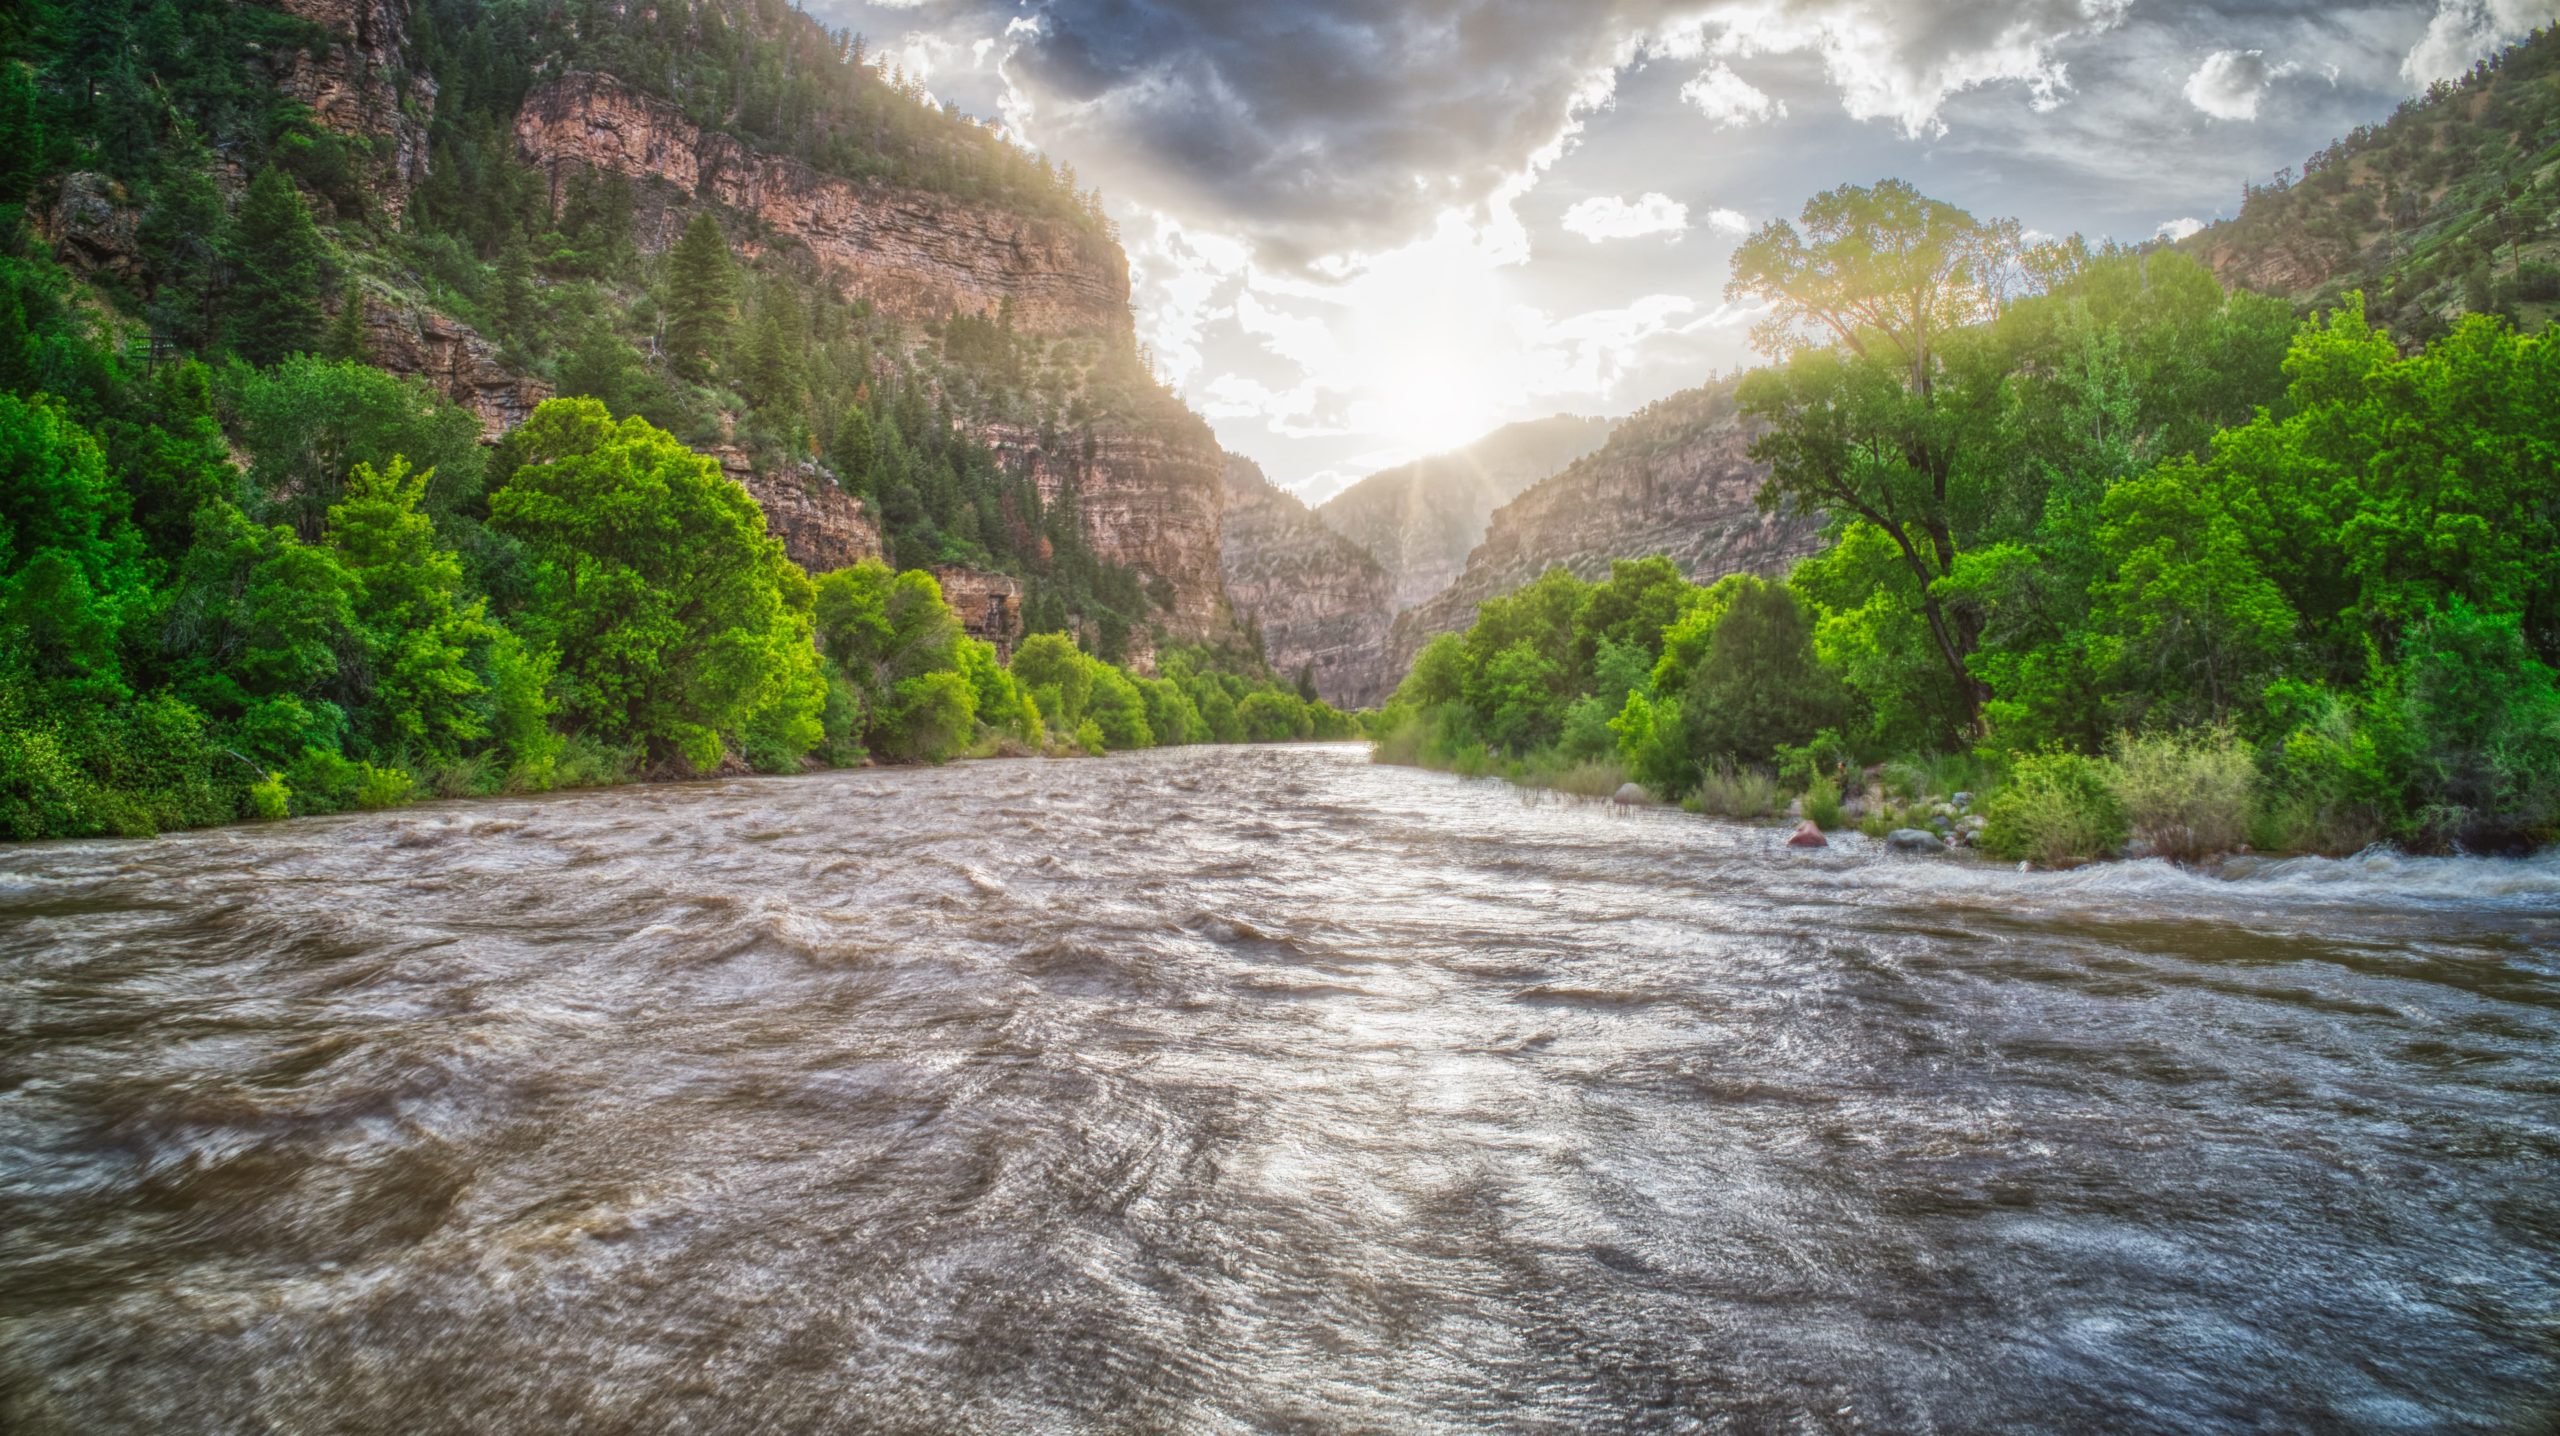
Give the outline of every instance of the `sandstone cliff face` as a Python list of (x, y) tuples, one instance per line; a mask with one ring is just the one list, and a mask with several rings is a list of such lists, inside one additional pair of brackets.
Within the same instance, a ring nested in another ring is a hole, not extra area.
[(733, 446), (704, 451), (719, 462), (724, 473), (748, 491), (764, 512), (768, 533), (781, 540), (786, 556), (813, 576), (884, 556), (885, 549), (877, 522), (860, 499), (843, 491), (827, 468), (806, 460), (779, 466), (759, 466), (749, 454)]
[(512, 372), (499, 362), (497, 346), (466, 325), (435, 311), (392, 302), (370, 292), (364, 298), (367, 360), (388, 372), (421, 379), (479, 417), (485, 437), (492, 440), (523, 421), (551, 391), (541, 380)]
[[(1126, 259), (1111, 242), (1061, 221), (1022, 216), (925, 191), (851, 182), (825, 175), (797, 161), (752, 151), (724, 133), (702, 131), (674, 106), (600, 73), (571, 73), (528, 95), (515, 127), (520, 153), (551, 175), (556, 202), (565, 173), (577, 167), (664, 182), (683, 194), (716, 202), (757, 220), (776, 237), (802, 245), (844, 288), (907, 323), (937, 320), (954, 311), (992, 316), (1010, 299), (1016, 328), (1034, 334), (1102, 333), (1125, 339), (1132, 329)], [(670, 244), (682, 215), (669, 211), (640, 239), (650, 249)]]
[(373, 192), (387, 216), (396, 220), (404, 211), (412, 188), (428, 173), (428, 132), (436, 96), (434, 81), (422, 74), (409, 75), (404, 57), (410, 8), (409, 0), (271, 0), (279, 10), (321, 26), (332, 41), (319, 56), (297, 47), (276, 56), (278, 89), (309, 106), (319, 123), (339, 133), (372, 141), (376, 157)]
[(1328, 528), (1295, 497), (1270, 484), (1253, 461), (1231, 453), (1226, 456), (1226, 491), (1220, 567), (1238, 618), (1258, 625), (1267, 662), (1285, 679), (1311, 666), (1319, 695), (1343, 709), (1375, 706), (1387, 691), (1386, 640), (1392, 613), (1392, 586), (1388, 574), (1365, 550)]
[(2350, 266), (2356, 257), (2347, 246), (2305, 237), (2290, 245), (2265, 248), (2247, 248), (2217, 240), (2211, 228), (2188, 240), (2187, 247), (2210, 268), (2225, 288), (2244, 288), (2258, 293), (2283, 297), (2307, 296)]
[(1061, 435), (1056, 452), (1044, 447), (1038, 429), (1010, 424), (987, 425), (977, 432), (999, 462), (1032, 476), (1044, 505), (1054, 505), (1072, 484), (1082, 533), (1097, 556), (1133, 569), (1157, 597), (1168, 634), (1184, 642), (1231, 637), (1236, 626), (1220, 571), (1220, 538), (1224, 493), (1224, 456), (1204, 423), (1185, 414), (1185, 422), (1159, 422), (1142, 427), (1112, 421), (1075, 435)]
[(946, 603), (953, 609), (967, 635), (993, 645), (1000, 661), (1009, 662), (1023, 631), (1023, 585), (1009, 575), (958, 565), (942, 565), (929, 570), (941, 586)]
[(1393, 609), (1421, 603), (1458, 578), (1494, 511), (1534, 483), (1602, 445), (1611, 429), (1608, 420), (1563, 415), (1506, 426), (1465, 448), (1369, 476), (1325, 502), (1315, 512), (1324, 523), (1370, 553), (1391, 576)]
[(1604, 576), (1611, 560), (1666, 553), (1694, 581), (1705, 583), (1737, 571), (1776, 576), (1820, 548), (1818, 522), (1809, 515), (1763, 515), (1754, 503), (1766, 471), (1746, 456), (1750, 436), (1738, 418), (1730, 382), (1676, 395), (1630, 418), (1613, 431), (1606, 446), (1527, 490), (1493, 515), (1488, 531), (1458, 579), (1445, 592), (1398, 616), (1390, 633), (1389, 682), (1400, 681), (1420, 647), (1435, 635), (1468, 627), (1482, 601), (1514, 590), (1559, 564), (1587, 580)]

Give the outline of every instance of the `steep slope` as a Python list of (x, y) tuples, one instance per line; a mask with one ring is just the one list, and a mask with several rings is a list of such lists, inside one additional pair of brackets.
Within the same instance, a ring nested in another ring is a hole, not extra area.
[(1364, 551), (1323, 524), (1300, 500), (1270, 484), (1251, 459), (1227, 454), (1225, 522), (1221, 551), (1225, 585), (1239, 617), (1259, 628), (1267, 661), (1283, 678), (1308, 670), (1321, 697), (1340, 708), (1375, 706), (1391, 686), (1385, 662), (1392, 585), (1384, 569)]
[[(1096, 199), (967, 119), (944, 113), (802, 13), (754, 0), (562, 13), (466, 0), (273, 0), (299, 43), (269, 65), (269, 81), (367, 161), (354, 199), (332, 199), (371, 363), (424, 380), (475, 411), (494, 438), (552, 392), (589, 393), (651, 416), (760, 482), (774, 528), (806, 564), (883, 551), (901, 564), (1009, 572), (1028, 586), (1019, 609), (1084, 632), (1225, 640), (1236, 631), (1218, 571), (1223, 458), (1212, 434), (1144, 372), (1133, 341), (1127, 261)], [(716, 218), (740, 264), (733, 339), (692, 369), (663, 350), (670, 294), (663, 274), (633, 261), (666, 252), (698, 213)], [(116, 228), (86, 187), (58, 242), (92, 250)], [(606, 315), (622, 359), (583, 315)]]
[(1550, 567), (1563, 566), (1586, 580), (1602, 577), (1612, 560), (1666, 553), (1694, 580), (1703, 583), (1736, 571), (1776, 575), (1819, 548), (1817, 523), (1808, 516), (1763, 514), (1754, 502), (1766, 472), (1746, 456), (1750, 435), (1736, 412), (1731, 380), (1672, 396), (1636, 413), (1611, 431), (1604, 446), (1533, 486), (1492, 514), (1486, 533), (1455, 580), (1427, 602), (1398, 614), (1389, 634), (1387, 681), (1399, 681), (1417, 651), (1434, 635), (1466, 628), (1482, 602), (1526, 584)]
[(2329, 303), (2353, 288), (2365, 292), (2368, 314), (2413, 343), (2433, 339), (2464, 311), (2499, 312), (2526, 328), (2547, 321), (2560, 306), (2560, 238), (2552, 219), (2560, 201), (2560, 29), (2547, 29), (2401, 105), (2387, 121), (2357, 129), (2265, 185), (2248, 187), (2240, 214), (2181, 240), (2180, 247), (2206, 261), (2226, 284), (2315, 304)]
[(1464, 448), (1371, 475), (1329, 499), (1315, 511), (1320, 520), (1373, 556), (1391, 577), (1391, 610), (1419, 603), (1445, 588), (1466, 566), (1468, 554), (1484, 536), (1491, 513), (1532, 484), (1599, 447), (1611, 431), (1608, 419), (1560, 415), (1503, 427)]

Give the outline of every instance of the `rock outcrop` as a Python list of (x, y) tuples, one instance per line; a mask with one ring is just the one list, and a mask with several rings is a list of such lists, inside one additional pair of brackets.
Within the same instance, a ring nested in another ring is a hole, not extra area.
[(1239, 619), (1259, 626), (1266, 660), (1284, 679), (1310, 668), (1319, 696), (1341, 708), (1373, 707), (1387, 695), (1386, 642), (1392, 615), (1391, 583), (1385, 569), (1363, 549), (1327, 527), (1295, 497), (1270, 484), (1250, 459), (1227, 454), (1221, 564), (1227, 591)]
[(1074, 504), (1083, 536), (1097, 556), (1135, 571), (1148, 588), (1170, 637), (1184, 642), (1232, 638), (1237, 627), (1220, 572), (1220, 538), (1224, 493), (1224, 455), (1204, 423), (1185, 411), (1146, 422), (1112, 421), (1059, 437), (1055, 451), (1044, 445), (1039, 429), (1003, 423), (981, 427), (977, 433), (999, 462), (1034, 479), (1043, 505), (1054, 507), (1065, 496)]
[(389, 300), (370, 292), (364, 298), (367, 360), (389, 372), (421, 379), (479, 417), (485, 437), (492, 440), (523, 421), (551, 391), (541, 380), (514, 372), (500, 362), (496, 345), (459, 321), (435, 311)]
[(726, 446), (704, 451), (719, 462), (724, 473), (748, 491), (764, 512), (768, 533), (781, 540), (787, 557), (814, 576), (885, 555), (880, 526), (860, 499), (844, 491), (827, 468), (808, 460), (762, 465), (742, 449)]
[(1737, 571), (1777, 575), (1820, 548), (1818, 524), (1810, 515), (1761, 513), (1755, 501), (1766, 471), (1746, 455), (1750, 437), (1736, 410), (1731, 381), (1672, 396), (1621, 422), (1602, 448), (1533, 486), (1493, 515), (1485, 537), (1456, 581), (1426, 603), (1398, 615), (1390, 634), (1389, 681), (1399, 680), (1422, 645), (1437, 634), (1466, 628), (1484, 600), (1516, 590), (1550, 567), (1563, 566), (1586, 580), (1604, 576), (1612, 559), (1670, 555), (1693, 581), (1707, 582)]
[(83, 171), (63, 176), (53, 203), (32, 215), (40, 234), (66, 264), (79, 272), (128, 279), (139, 277), (141, 266), (136, 241), (138, 211), (123, 186), (104, 175)]
[(410, 193), (429, 171), (429, 130), (437, 92), (432, 78), (411, 71), (404, 57), (410, 9), (409, 0), (271, 0), (279, 10), (321, 27), (330, 42), (317, 51), (299, 46), (276, 54), (277, 89), (309, 106), (318, 122), (339, 133), (369, 141), (374, 156), (373, 181), (367, 187), (388, 217), (396, 220), (405, 210)]
[(1372, 475), (1337, 494), (1315, 510), (1323, 522), (1370, 553), (1391, 576), (1392, 610), (1420, 603), (1447, 587), (1464, 569), (1470, 552), (1483, 539), (1491, 513), (1534, 483), (1597, 448), (1606, 440), (1612, 425), (1604, 419), (1562, 415), (1503, 427), (1466, 447)]
[[(577, 167), (665, 185), (683, 197), (721, 204), (756, 222), (742, 242), (750, 251), (767, 242), (797, 243), (845, 289), (905, 322), (935, 321), (955, 311), (993, 317), (1010, 300), (1015, 327), (1037, 335), (1103, 333), (1126, 340), (1132, 331), (1126, 257), (1102, 234), (1061, 220), (1026, 216), (927, 191), (838, 179), (793, 159), (753, 151), (725, 133), (700, 129), (676, 107), (606, 74), (583, 72), (564, 75), (529, 94), (518, 116), (515, 135), (522, 155), (550, 175), (556, 203), (566, 174)], [(670, 245), (684, 217), (680, 207), (661, 206), (639, 236), (645, 249)]]
[(1023, 636), (1023, 584), (1009, 575), (960, 565), (941, 565), (929, 569), (941, 587), (947, 604), (955, 611), (966, 634), (993, 645), (1000, 661), (1010, 662), (1014, 647)]

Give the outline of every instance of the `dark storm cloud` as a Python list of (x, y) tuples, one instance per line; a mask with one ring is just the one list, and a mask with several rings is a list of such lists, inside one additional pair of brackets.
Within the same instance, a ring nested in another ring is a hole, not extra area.
[(1364, 3), (1240, 4), (1209, 0), (1096, 0), (1037, 7), (1036, 30), (1016, 34), (1005, 74), (1035, 107), (1037, 138), (1062, 150), (1122, 155), (1115, 188), (1149, 190), (1160, 203), (1187, 196), (1265, 239), (1319, 251), (1401, 237), (1452, 203), (1480, 202), (1564, 126), (1579, 86), (1623, 54), (1632, 36), (1658, 19), (1655, 5), (1558, 6), (1525, 0), (1452, 0), (1410, 5)]

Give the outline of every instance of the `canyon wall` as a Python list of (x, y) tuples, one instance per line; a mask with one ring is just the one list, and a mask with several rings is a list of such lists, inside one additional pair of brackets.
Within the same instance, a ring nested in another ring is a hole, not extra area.
[(1285, 680), (1311, 667), (1318, 694), (1343, 709), (1375, 706), (1392, 686), (1386, 671), (1386, 640), (1392, 613), (1392, 583), (1385, 569), (1363, 549), (1326, 526), (1295, 497), (1271, 485), (1250, 459), (1228, 454), (1221, 566), (1227, 591), (1239, 619), (1258, 625), (1268, 663)]
[(1220, 571), (1220, 536), (1225, 493), (1224, 455), (1204, 423), (1185, 412), (1148, 421), (1105, 421), (1077, 434), (1060, 436), (1055, 450), (1044, 445), (1038, 428), (994, 423), (976, 431), (1000, 463), (1034, 478), (1043, 505), (1056, 505), (1071, 489), (1081, 531), (1097, 557), (1134, 569), (1160, 608), (1159, 617), (1172, 637), (1186, 642), (1231, 638), (1237, 626)]
[[(802, 246), (846, 290), (907, 323), (938, 321), (953, 311), (992, 317), (1010, 300), (1015, 327), (1039, 336), (1103, 332), (1127, 341), (1132, 329), (1127, 261), (1114, 243), (1086, 229), (1059, 220), (1029, 217), (927, 191), (836, 179), (795, 160), (753, 151), (726, 134), (700, 129), (675, 106), (602, 73), (572, 73), (535, 89), (519, 112), (515, 134), (521, 154), (551, 176), (556, 203), (564, 177), (573, 167), (619, 174), (720, 204), (756, 222), (759, 232)], [(681, 213), (664, 209), (640, 237), (645, 248), (662, 248), (673, 241)], [(743, 245), (751, 252), (765, 240), (751, 232)]]
[(329, 35), (329, 43), (317, 53), (299, 46), (276, 53), (274, 60), (276, 88), (308, 106), (320, 124), (339, 133), (368, 141), (374, 153), (369, 189), (386, 216), (396, 220), (404, 213), (410, 192), (429, 170), (429, 129), (436, 99), (435, 82), (423, 74), (411, 74), (405, 56), (410, 0), (272, 0), (278, 10), (317, 25)]
[(499, 360), (498, 346), (458, 320), (426, 308), (370, 292), (363, 295), (366, 360), (390, 373), (419, 379), (479, 417), (485, 439), (493, 440), (526, 419), (551, 390), (542, 380), (507, 369)]
[(1373, 474), (1336, 495), (1315, 510), (1321, 521), (1371, 554), (1390, 576), (1393, 596), (1389, 611), (1423, 602), (1458, 578), (1494, 511), (1534, 483), (1603, 444), (1612, 427), (1606, 419), (1561, 415), (1505, 426), (1464, 448)]
[(1550, 567), (1563, 566), (1586, 580), (1603, 577), (1611, 560), (1668, 554), (1693, 581), (1704, 583), (1737, 571), (1777, 576), (1821, 548), (1818, 521), (1810, 515), (1762, 514), (1755, 502), (1766, 471), (1746, 455), (1751, 436), (1736, 412), (1731, 382), (1674, 395), (1630, 417), (1612, 432), (1606, 445), (1525, 491), (1493, 514), (1485, 536), (1454, 583), (1424, 603), (1398, 615), (1389, 634), (1388, 682), (1400, 681), (1420, 647), (1435, 635), (1467, 628), (1481, 602), (1521, 587)]
[(756, 499), (764, 514), (768, 533), (781, 540), (786, 556), (812, 576), (884, 557), (885, 548), (878, 522), (859, 498), (842, 490), (832, 472), (816, 462), (761, 463), (742, 449), (726, 446), (704, 451), (719, 463), (724, 473)]

